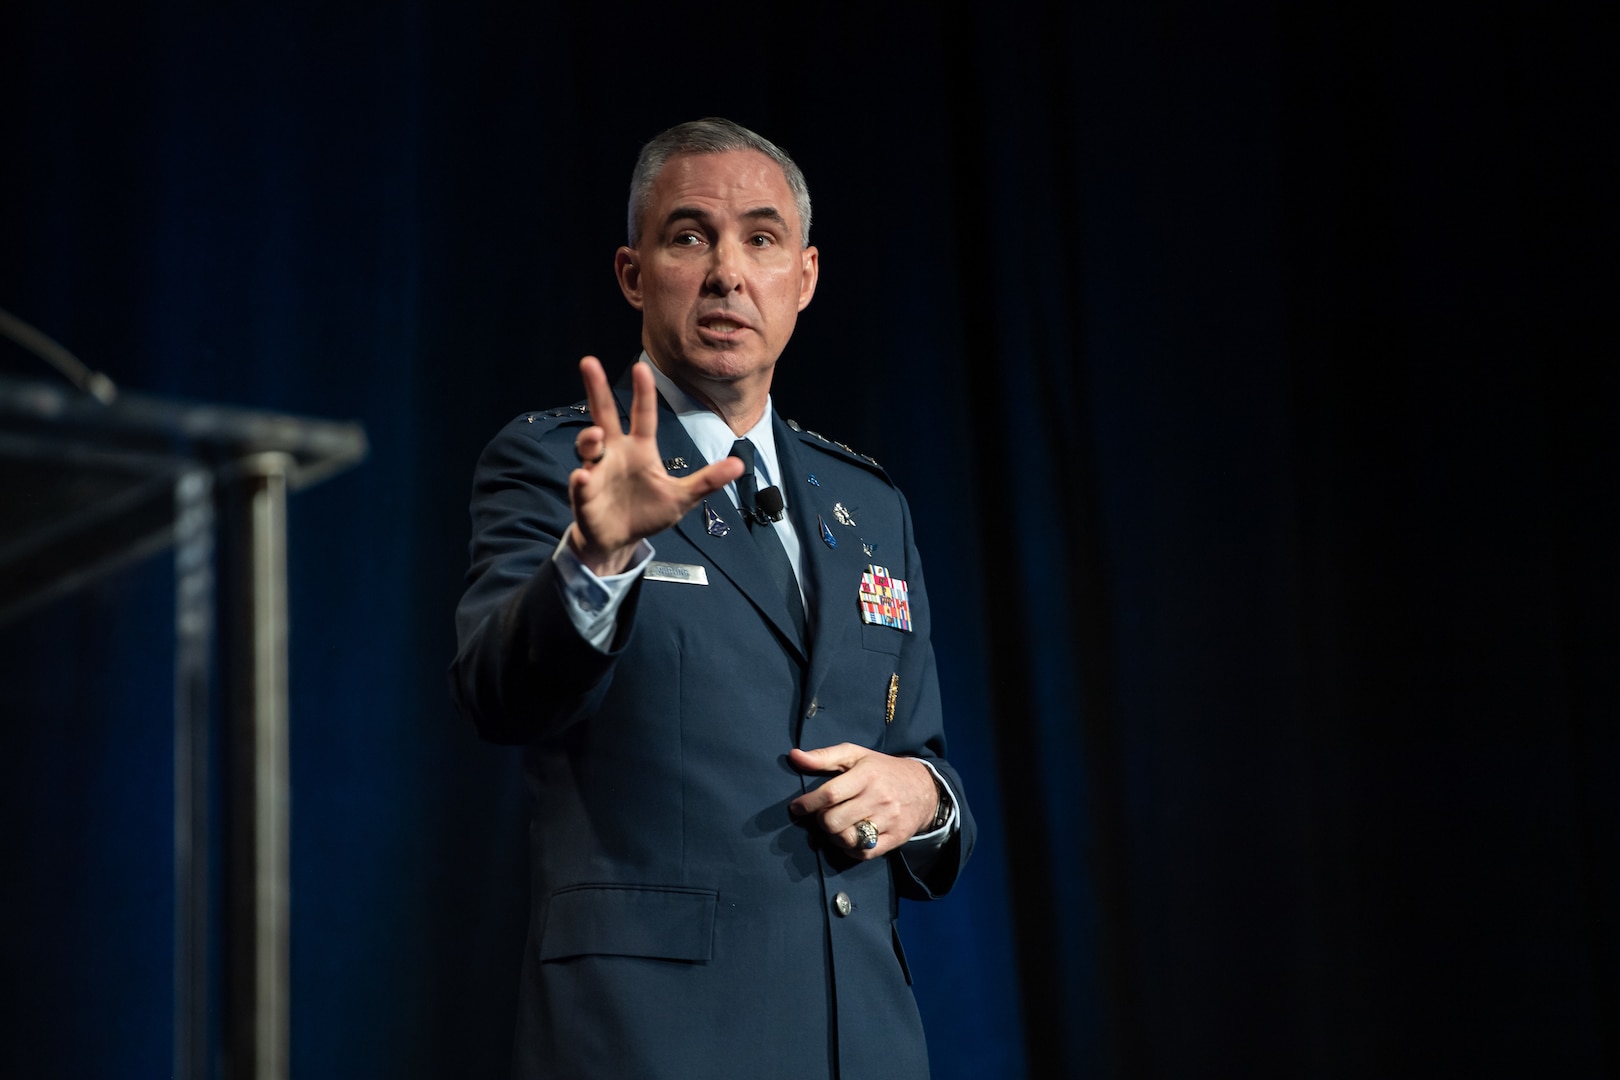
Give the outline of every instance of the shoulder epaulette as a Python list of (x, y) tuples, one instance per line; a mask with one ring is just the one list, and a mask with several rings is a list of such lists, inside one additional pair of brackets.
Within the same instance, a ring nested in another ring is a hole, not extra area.
[(589, 408), (587, 402), (581, 401), (565, 407), (556, 408), (526, 412), (519, 415), (516, 422), (520, 423), (531, 424), (547, 420), (588, 418)]
[(826, 447), (835, 447), (849, 456), (882, 470), (881, 464), (874, 458), (855, 450), (847, 444), (830, 439), (814, 431), (802, 427), (795, 421), (790, 419), (785, 421), (787, 425), (791, 430), (810, 437)]

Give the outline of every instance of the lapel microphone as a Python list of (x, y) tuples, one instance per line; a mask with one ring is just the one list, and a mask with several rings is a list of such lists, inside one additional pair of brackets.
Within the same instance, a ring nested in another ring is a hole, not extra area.
[(756, 499), (756, 519), (762, 523), (772, 523), (782, 520), (785, 505), (783, 496), (779, 488), (773, 485), (757, 492)]

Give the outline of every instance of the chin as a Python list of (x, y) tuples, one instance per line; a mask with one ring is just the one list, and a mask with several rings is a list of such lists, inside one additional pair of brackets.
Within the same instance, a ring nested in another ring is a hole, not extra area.
[(686, 368), (695, 374), (710, 380), (731, 382), (740, 380), (769, 369), (769, 365), (763, 363), (760, 357), (744, 352), (706, 348), (689, 353)]

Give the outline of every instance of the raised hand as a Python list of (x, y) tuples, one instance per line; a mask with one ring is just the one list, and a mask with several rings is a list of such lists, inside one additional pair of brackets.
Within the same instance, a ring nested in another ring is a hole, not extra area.
[(576, 450), (583, 464), (569, 476), (569, 495), (575, 519), (568, 538), (580, 560), (600, 577), (624, 571), (639, 541), (675, 524), (708, 495), (738, 478), (744, 468), (739, 460), (729, 457), (678, 479), (667, 474), (657, 443), (657, 396), (652, 373), (638, 362), (632, 372), (633, 399), (628, 433), (621, 430), (617, 407), (600, 361), (588, 355), (579, 364), (593, 423), (576, 437)]

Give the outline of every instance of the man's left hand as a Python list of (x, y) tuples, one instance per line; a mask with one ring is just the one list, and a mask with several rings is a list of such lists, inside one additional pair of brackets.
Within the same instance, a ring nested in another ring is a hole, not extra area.
[[(845, 743), (809, 751), (793, 748), (788, 761), (802, 773), (830, 775), (824, 784), (792, 801), (789, 808), (794, 817), (813, 816), (828, 833), (838, 838), (856, 858), (878, 858), (910, 840), (932, 822), (938, 806), (938, 791), (931, 771), (915, 758), (890, 756), (855, 744)], [(878, 829), (878, 844), (872, 849), (861, 849), (855, 825), (865, 819)]]

